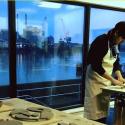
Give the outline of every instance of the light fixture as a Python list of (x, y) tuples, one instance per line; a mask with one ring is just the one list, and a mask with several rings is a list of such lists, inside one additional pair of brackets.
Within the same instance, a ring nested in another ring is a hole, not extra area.
[(39, 5), (37, 6), (41, 7), (50, 8), (57, 9), (61, 8), (61, 4), (60, 3), (48, 2), (43, 1), (39, 2)]
[(79, 9), (81, 7), (74, 5), (67, 5), (66, 8), (68, 9), (72, 9), (70, 10), (75, 9)]

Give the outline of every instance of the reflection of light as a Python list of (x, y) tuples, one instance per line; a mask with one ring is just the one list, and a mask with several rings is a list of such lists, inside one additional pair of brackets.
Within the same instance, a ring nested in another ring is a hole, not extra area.
[(80, 7), (79, 6), (71, 5), (67, 5), (66, 8), (69, 9), (79, 9)]
[(40, 2), (38, 6), (41, 7), (52, 8), (56, 8), (54, 9), (58, 8), (56, 9), (61, 8), (61, 4), (52, 2), (44, 2), (46, 1), (42, 2), (44, 1)]
[(22, 44), (20, 44), (20, 48), (22, 48)]

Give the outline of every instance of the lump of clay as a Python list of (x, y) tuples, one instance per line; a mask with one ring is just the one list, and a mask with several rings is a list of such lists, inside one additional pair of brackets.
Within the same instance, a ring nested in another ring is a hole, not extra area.
[(9, 115), (13, 118), (20, 120), (27, 121), (36, 121), (37, 120), (38, 122), (39, 118), (39, 114), (37, 113), (32, 113), (25, 109), (15, 109), (11, 111)]
[(40, 114), (40, 119), (44, 119), (49, 120), (53, 117), (53, 112), (48, 108), (34, 107), (30, 107), (26, 109), (33, 112), (39, 112)]

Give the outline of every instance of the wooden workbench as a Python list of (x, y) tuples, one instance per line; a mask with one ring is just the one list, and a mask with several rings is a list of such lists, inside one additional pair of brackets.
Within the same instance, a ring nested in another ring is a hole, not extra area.
[[(57, 123), (62, 121), (66, 123), (67, 123), (71, 122), (76, 124), (77, 125), (104, 125), (104, 124), (89, 120), (85, 118), (81, 118), (77, 116), (65, 113), (64, 112), (53, 109), (51, 109), (54, 115), (54, 116), (51, 120), (45, 121), (30, 122), (28, 121), (20, 121), (24, 124), (22, 125), (57, 125)], [(8, 99), (3, 101), (4, 104), (11, 107), (10, 109), (11, 111), (11, 108), (23, 108), (25, 109), (29, 107), (40, 107), (42, 106), (34, 103), (32, 103), (18, 98), (14, 98), (12, 99)], [(4, 111), (6, 112), (1, 112), (0, 115), (0, 119), (4, 119), (4, 120), (8, 119), (11, 120), (13, 119), (9, 116), (10, 111)]]

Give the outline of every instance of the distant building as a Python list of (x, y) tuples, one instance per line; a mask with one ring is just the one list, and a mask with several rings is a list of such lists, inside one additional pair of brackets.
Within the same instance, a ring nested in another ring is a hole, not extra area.
[(41, 32), (40, 28), (33, 26), (26, 26), (26, 27), (23, 31), (23, 37), (32, 43), (32, 45), (40, 48), (42, 47), (42, 45), (41, 41), (42, 43), (41, 38)]
[(2, 29), (0, 32), (0, 48), (8, 48), (8, 30), (6, 29)]
[(48, 24), (47, 17), (45, 16), (42, 22), (42, 37), (47, 38), (48, 36)]
[(0, 39), (2, 39), (6, 41), (8, 41), (8, 30), (6, 29), (2, 29), (0, 32)]

